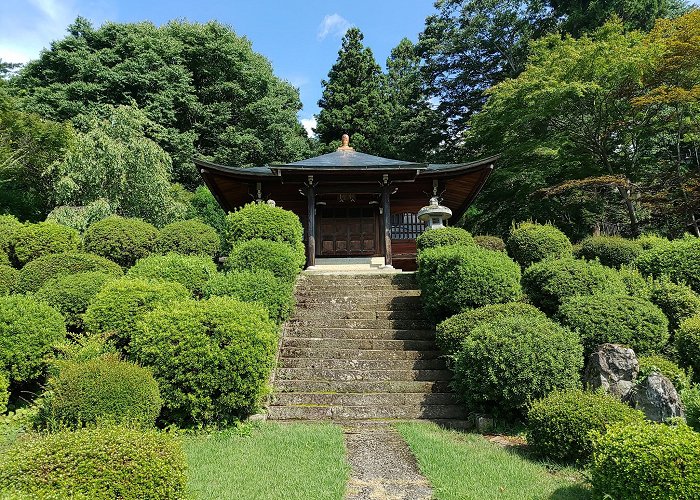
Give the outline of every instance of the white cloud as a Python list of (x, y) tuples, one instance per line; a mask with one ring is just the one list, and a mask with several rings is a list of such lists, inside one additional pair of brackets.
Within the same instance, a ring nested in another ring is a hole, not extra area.
[(309, 137), (314, 137), (315, 135), (313, 129), (317, 126), (317, 122), (316, 118), (312, 116), (313, 117), (301, 119), (301, 123), (302, 125), (305, 129)]
[(341, 38), (352, 25), (349, 21), (335, 12), (334, 14), (326, 15), (319, 26), (318, 33), (318, 39), (322, 40), (329, 36)]

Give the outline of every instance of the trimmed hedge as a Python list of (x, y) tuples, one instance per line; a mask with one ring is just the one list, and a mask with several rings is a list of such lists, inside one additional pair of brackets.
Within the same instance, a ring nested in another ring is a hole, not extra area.
[(25, 494), (33, 498), (82, 498), (96, 500), (122, 499), (127, 500), (183, 500), (189, 497), (186, 486), (186, 460), (180, 441), (168, 433), (138, 430), (124, 426), (111, 426), (58, 432), (51, 434), (28, 434), (17, 439), (10, 448), (0, 454), (0, 491), (11, 491)]
[(524, 268), (542, 260), (552, 258), (556, 259), (570, 256), (572, 252), (572, 246), (567, 236), (551, 224), (542, 225), (530, 222), (524, 222), (513, 227), (506, 243), (506, 248), (509, 255)]
[(641, 246), (643, 250), (649, 250), (657, 246), (665, 244), (669, 242), (667, 238), (654, 234), (647, 233), (639, 236), (635, 241)]
[(691, 368), (696, 378), (700, 376), (700, 315), (688, 319), (682, 322), (679, 328), (676, 332), (676, 345), (678, 352), (679, 361), (682, 366)]
[(43, 255), (77, 251), (80, 243), (79, 234), (75, 229), (51, 222), (41, 222), (36, 224), (26, 224), (15, 232), (13, 243), (13, 252), (14, 260), (21, 266)]
[(666, 377), (671, 381), (678, 392), (690, 387), (691, 383), (689, 374), (674, 362), (660, 355), (650, 355), (648, 356), (638, 356), (639, 368), (638, 381), (647, 377), (652, 371), (657, 371)]
[(524, 413), (529, 403), (546, 395), (556, 389), (576, 388), (580, 386), (580, 371), (583, 366), (582, 346), (577, 335), (546, 318), (514, 317), (484, 323), (474, 328), (469, 336), (465, 338), (454, 358), (454, 373), (453, 386), (457, 395), (464, 400), (468, 408), (495, 414), (518, 415)]
[(593, 445), (592, 431), (597, 431), (602, 434), (609, 425), (618, 423), (625, 424), (644, 422), (645, 417), (641, 411), (633, 409), (612, 395), (601, 393), (590, 393), (575, 388), (563, 391), (555, 391), (531, 405), (528, 412), (527, 425), (527, 443), (540, 456), (562, 462), (586, 462), (591, 456)]
[(700, 296), (694, 292), (691, 288), (686, 285), (678, 284), (672, 282), (667, 278), (663, 277), (651, 283), (650, 290), (650, 300), (662, 310), (669, 320), (669, 326), (671, 331), (675, 331), (683, 320), (694, 316), (700, 314)]
[(192, 293), (197, 296), (201, 296), (204, 287), (207, 282), (217, 271), (216, 266), (209, 257), (179, 255), (173, 252), (163, 256), (155, 255), (141, 259), (128, 271), (127, 276), (133, 278), (140, 278), (180, 283)]
[(637, 499), (654, 500), (687, 499), (696, 498), (700, 489), (700, 435), (686, 425), (662, 425), (647, 422), (631, 425), (618, 425), (610, 427), (605, 434), (595, 439), (591, 470), (591, 481), (595, 494), (601, 498), (608, 495), (616, 500)]
[(299, 260), (298, 254), (286, 243), (259, 239), (255, 239), (236, 244), (232, 249), (225, 265), (227, 270), (238, 271), (247, 271), (268, 270), (281, 280), (288, 283), (293, 283), (303, 267), (303, 261)]
[(471, 246), (475, 244), (474, 240), (471, 234), (464, 229), (457, 227), (447, 227), (439, 229), (426, 229), (416, 240), (416, 244), (418, 252), (431, 248), (453, 245), (462, 245)]
[(640, 271), (645, 275), (657, 278), (663, 275), (668, 276), (673, 282), (685, 283), (691, 287), (695, 292), (700, 293), (700, 238), (690, 236), (658, 245), (642, 253), (635, 262)]
[(0, 414), (3, 414), (7, 412), (7, 405), (9, 401), (9, 378), (4, 373), (0, 373)]
[(477, 246), (452, 245), (427, 249), (421, 252), (418, 259), (418, 269), (417, 278), (421, 288), (424, 309), (427, 315), (437, 322), (471, 307), (479, 307), (491, 304), (517, 301), (522, 295), (520, 284), (520, 267), (504, 253), (486, 250)]
[(11, 215), (0, 215), (0, 254), (5, 254), (9, 257), (12, 253), (12, 247), (16, 234), (24, 225), (15, 217)]
[(216, 230), (212, 227), (196, 219), (177, 221), (164, 226), (159, 232), (157, 246), (161, 253), (173, 252), (185, 255), (194, 255), (214, 257), (218, 254), (221, 245), (220, 238)]
[(4, 295), (8, 295), (14, 291), (18, 281), (19, 277), (19, 271), (13, 268), (8, 265), (0, 265), (0, 296)]
[(480, 235), (473, 238), (475, 244), (481, 247), (489, 250), (498, 251), (505, 251), (506, 248), (505, 243), (500, 237), (489, 235)]
[(138, 260), (151, 254), (156, 250), (158, 231), (153, 225), (140, 219), (111, 216), (91, 224), (84, 235), (84, 247), (86, 251), (108, 258), (125, 268), (133, 266)]
[(595, 293), (624, 294), (628, 291), (618, 272), (597, 262), (590, 262), (571, 258), (558, 260), (546, 260), (532, 265), (524, 271), (522, 281), (524, 291), (533, 304), (548, 314), (555, 314), (563, 300), (569, 297), (580, 295), (590, 295)]
[(687, 388), (680, 392), (680, 395), (684, 411), (687, 424), (697, 432), (700, 432), (700, 386), (694, 385)]
[(164, 401), (163, 418), (168, 422), (183, 426), (190, 425), (223, 424), (241, 418), (255, 409), (266, 392), (267, 381), (273, 367), (277, 348), (278, 329), (263, 306), (253, 303), (246, 303), (230, 297), (214, 297), (201, 301), (185, 301), (149, 313), (138, 325), (131, 344), (137, 360), (143, 365), (151, 367), (159, 384)]
[(628, 295), (643, 298), (650, 300), (651, 296), (652, 279), (646, 278), (634, 267), (630, 265), (622, 265), (618, 271), (618, 274), (625, 286)]
[(66, 338), (67, 333), (61, 314), (49, 306), (29, 297), (17, 295), (0, 297), (0, 371), (8, 374), (11, 381), (16, 382), (24, 382), (37, 379), (44, 374), (48, 361), (51, 357), (53, 346)]
[(50, 305), (62, 314), (68, 327), (77, 330), (81, 330), (83, 325), (83, 315), (94, 298), (105, 284), (118, 278), (98, 271), (79, 273), (68, 275), (63, 275), (46, 281), (36, 293), (35, 298)]
[(48, 280), (62, 275), (93, 271), (102, 272), (112, 276), (119, 277), (123, 275), (123, 271), (119, 265), (103, 257), (86, 253), (63, 253), (46, 255), (30, 262), (22, 268), (15, 289), (16, 293), (36, 292)]
[(106, 284), (93, 300), (84, 315), (85, 330), (93, 334), (107, 334), (116, 347), (124, 352), (129, 352), (129, 345), (136, 329), (136, 323), (147, 313), (158, 307), (167, 307), (171, 304), (185, 300), (191, 297), (190, 293), (185, 287), (178, 283), (166, 282), (154, 282), (137, 278), (122, 278), (122, 279)]
[(580, 257), (590, 260), (599, 260), (601, 264), (611, 267), (618, 268), (624, 265), (632, 264), (643, 251), (643, 247), (637, 241), (631, 240), (618, 236), (595, 236), (584, 239), (577, 250), (576, 257)]
[(459, 349), (463, 340), (468, 336), (474, 328), (488, 321), (499, 321), (505, 318), (520, 317), (546, 318), (545, 314), (533, 306), (528, 304), (516, 302), (501, 304), (495, 304), (464, 311), (445, 320), (437, 325), (435, 339), (437, 345), (444, 354), (451, 355), (455, 354)]
[(223, 273), (219, 273), (206, 284), (203, 294), (205, 298), (216, 296), (230, 296), (245, 302), (258, 302), (266, 307), (271, 319), (275, 320), (278, 324), (284, 322), (290, 315), (295, 304), (293, 288), (290, 284), (279, 279), (270, 271), (266, 270), (246, 271)]
[(120, 360), (117, 355), (108, 355), (82, 362), (65, 361), (60, 363), (58, 374), (49, 380), (46, 394), (41, 405), (38, 418), (41, 426), (51, 429), (59, 429), (65, 427), (75, 428), (102, 422), (121, 423), (139, 426), (154, 426), (162, 405), (158, 385), (149, 370), (129, 362)]
[(624, 295), (599, 294), (590, 296), (578, 296), (568, 298), (559, 309), (558, 318), (563, 324), (579, 332), (584, 348), (586, 358), (598, 346), (605, 343), (623, 344), (629, 346), (638, 354), (660, 352), (669, 341), (668, 320), (659, 308), (645, 299)]

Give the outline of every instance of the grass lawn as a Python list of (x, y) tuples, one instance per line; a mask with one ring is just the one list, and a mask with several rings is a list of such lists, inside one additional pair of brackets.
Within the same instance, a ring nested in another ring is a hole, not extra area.
[(529, 460), (519, 454), (487, 441), (483, 436), (444, 430), (431, 423), (400, 423), (395, 426), (407, 442), (417, 459), (421, 470), (431, 483), (437, 500), (497, 499), (503, 500), (557, 499), (561, 500), (590, 499), (589, 490), (583, 485), (579, 473), (572, 469), (559, 469), (552, 471), (543, 464)]
[(189, 483), (192, 494), (197, 499), (279, 500), (323, 500), (342, 500), (349, 474), (349, 467), (345, 461), (345, 450), (342, 429), (335, 425), (314, 424), (282, 425), (271, 423), (266, 423), (246, 428), (247, 432), (227, 431), (185, 438), (185, 446), (189, 467)]

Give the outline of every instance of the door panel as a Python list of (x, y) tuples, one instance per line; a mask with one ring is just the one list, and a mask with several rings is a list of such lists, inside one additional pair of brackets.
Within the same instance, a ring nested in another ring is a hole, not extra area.
[(319, 227), (320, 255), (325, 256), (370, 256), (375, 255), (377, 247), (376, 217), (373, 208), (327, 208), (320, 216)]

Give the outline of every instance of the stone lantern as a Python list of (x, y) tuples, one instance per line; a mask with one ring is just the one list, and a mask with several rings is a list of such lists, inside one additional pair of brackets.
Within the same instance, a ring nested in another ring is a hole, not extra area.
[(418, 213), (418, 218), (419, 220), (428, 224), (428, 229), (437, 229), (444, 228), (445, 226), (444, 222), (451, 217), (452, 211), (447, 207), (440, 205), (437, 197), (432, 197), (428, 206), (421, 208)]

